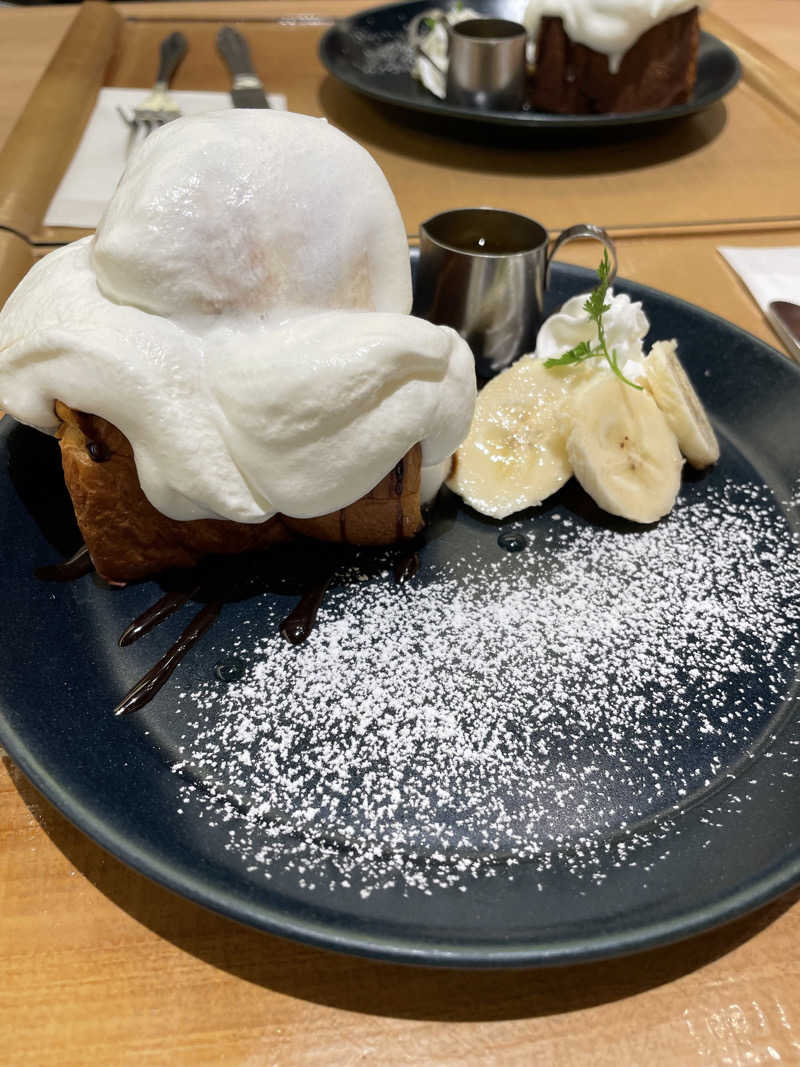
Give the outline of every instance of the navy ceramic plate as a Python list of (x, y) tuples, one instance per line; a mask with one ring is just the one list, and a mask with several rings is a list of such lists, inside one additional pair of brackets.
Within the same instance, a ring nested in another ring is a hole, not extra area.
[[(720, 318), (651, 289), (622, 281), (618, 288), (644, 301), (655, 338), (674, 336), (721, 439), (722, 459), (711, 471), (686, 477), (675, 512), (653, 528), (637, 528), (601, 515), (572, 484), (541, 506), (499, 525), (445, 497), (437, 510), (414, 582), (397, 588), (385, 570), (339, 576), (308, 645), (297, 650), (275, 636), (277, 621), (297, 602), (290, 589), (244, 588), (147, 709), (119, 719), (111, 709), (186, 625), (191, 607), (130, 648), (116, 646), (125, 626), (161, 594), (155, 582), (112, 591), (87, 577), (62, 585), (36, 581), (32, 569), (69, 553), (77, 542), (52, 441), (5, 418), (2, 423), (0, 741), (32, 781), (77, 826), (128, 864), (190, 899), (255, 927), (329, 948), (399, 961), (458, 966), (536, 965), (612, 956), (681, 938), (750, 910), (800, 880), (800, 718), (797, 714), (798, 518), (800, 370), (775, 351)], [(550, 308), (593, 283), (589, 271), (555, 265)]]
[[(686, 116), (708, 107), (728, 93), (737, 83), (742, 73), (738, 59), (728, 46), (709, 33), (701, 32), (695, 90), (688, 103), (667, 108), (622, 114), (580, 115), (562, 115), (523, 110), (516, 112), (481, 110), (450, 104), (427, 91), (410, 73), (413, 57), (406, 44), (406, 27), (414, 16), (432, 6), (427, 0), (385, 6), (358, 13), (337, 23), (327, 31), (320, 44), (320, 57), (330, 73), (352, 89), (383, 102), (441, 117), (495, 125), (553, 130), (591, 127), (628, 126)], [(525, 6), (513, 0), (476, 0), (470, 7), (487, 16), (520, 20)]]

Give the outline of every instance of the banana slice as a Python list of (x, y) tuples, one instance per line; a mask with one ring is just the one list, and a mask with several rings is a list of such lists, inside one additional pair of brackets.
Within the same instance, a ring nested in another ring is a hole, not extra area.
[(652, 523), (670, 511), (678, 495), (683, 462), (677, 440), (664, 415), (648, 393), (631, 388), (614, 375), (608, 372), (596, 375), (583, 385), (573, 404), (573, 428), (567, 440), (566, 450), (568, 459), (579, 482), (602, 509), (638, 523)]
[(572, 470), (566, 452), (566, 441), (571, 425), (568, 409), (568, 393), (586, 376), (573, 368), (546, 368), (542, 362), (530, 356), (523, 357), (489, 382), (479, 394), (469, 435), (456, 452), (453, 470), (447, 484), (475, 509), (494, 518), (501, 518), (539, 503), (560, 488), (571, 476)]
[(703, 407), (677, 355), (677, 343), (673, 340), (655, 342), (645, 361), (645, 377), (644, 384), (663, 413), (676, 437), (681, 450), (693, 467), (702, 469), (716, 462), (720, 454), (717, 439)]

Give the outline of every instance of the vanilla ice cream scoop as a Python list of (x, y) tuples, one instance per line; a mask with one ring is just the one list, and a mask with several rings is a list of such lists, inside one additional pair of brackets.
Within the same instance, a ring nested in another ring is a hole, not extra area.
[(57, 426), (54, 401), (102, 417), (119, 429), (131, 442), (141, 487), (152, 505), (172, 519), (222, 518), (256, 523), (279, 513), (309, 518), (344, 508), (372, 489), (419, 442), (425, 469), (437, 469), (469, 431), (476, 390), (472, 353), (456, 332), (410, 316), (410, 268), (404, 225), (386, 180), (368, 153), (322, 120), (274, 111), (244, 110), (178, 120), (151, 135), (131, 161), (96, 234), (55, 251), (34, 266), (0, 311), (0, 406), (21, 421), (53, 433)]
[(150, 135), (132, 158), (98, 228), (91, 258), (100, 290), (109, 299), (163, 315), (224, 314), (243, 309), (270, 316), (291, 309), (358, 309), (408, 313), (412, 304), (406, 232), (393, 195), (383, 173), (366, 150), (322, 119), (266, 109), (261, 117), (242, 109), (176, 120)]

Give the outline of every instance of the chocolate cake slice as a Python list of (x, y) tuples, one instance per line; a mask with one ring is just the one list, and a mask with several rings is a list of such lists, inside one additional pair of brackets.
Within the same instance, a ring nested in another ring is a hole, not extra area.
[(691, 98), (695, 82), (700, 29), (697, 7), (664, 20), (642, 34), (623, 56), (618, 71), (611, 73), (608, 55), (572, 41), (567, 35), (561, 18), (546, 16), (541, 19), (536, 44), (536, 56), (532, 90), (532, 104), (537, 110), (562, 114), (625, 113), (664, 108), (685, 103)]

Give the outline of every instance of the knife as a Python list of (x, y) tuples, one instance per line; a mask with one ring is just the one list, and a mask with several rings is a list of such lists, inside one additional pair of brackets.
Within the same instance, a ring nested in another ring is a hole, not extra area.
[(777, 300), (769, 303), (766, 309), (766, 317), (788, 350), (790, 355), (796, 362), (800, 363), (800, 305), (785, 300)]
[(247, 42), (243, 36), (231, 26), (222, 27), (217, 36), (217, 46), (222, 57), (233, 75), (233, 84), (231, 90), (231, 96), (235, 108), (270, 108), (264, 89), (263, 84), (254, 72)]

